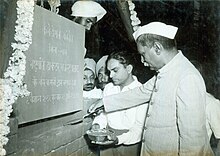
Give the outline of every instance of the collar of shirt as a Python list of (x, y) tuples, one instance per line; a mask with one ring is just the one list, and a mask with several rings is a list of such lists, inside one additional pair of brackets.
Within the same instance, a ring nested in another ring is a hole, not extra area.
[(132, 77), (134, 78), (134, 81), (128, 85), (123, 88), (122, 91), (127, 91), (136, 87), (138, 86), (136, 85), (140, 83), (137, 78), (137, 77), (133, 75)]
[(112, 83), (108, 83), (105, 87), (104, 90), (103, 94), (104, 92), (104, 96), (115, 94), (122, 92), (127, 91), (134, 88), (138, 86), (141, 86), (141, 84), (138, 80), (136, 76), (133, 75), (134, 81), (128, 85), (126, 86), (121, 90), (120, 91), (120, 86), (117, 86)]
[[(134, 78), (134, 81), (128, 85), (123, 87), (123, 90), (122, 88), (121, 92), (127, 91), (136, 87), (137, 87), (137, 84), (140, 83), (137, 79), (137, 77), (133, 75), (132, 77)], [(116, 86), (114, 85), (112, 86), (116, 87), (120, 90), (120, 86)]]

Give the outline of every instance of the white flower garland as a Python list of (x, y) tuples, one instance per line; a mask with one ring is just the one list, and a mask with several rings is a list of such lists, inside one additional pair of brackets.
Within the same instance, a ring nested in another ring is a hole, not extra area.
[(27, 89), (27, 85), (23, 83), (23, 78), (25, 74), (26, 58), (24, 52), (28, 50), (29, 47), (32, 42), (32, 32), (31, 34), (33, 22), (34, 6), (34, 0), (17, 0), (17, 17), (15, 29), (15, 34), (14, 38), (16, 42), (11, 44), (13, 51), (12, 55), (9, 60), (9, 65), (4, 75), (4, 79), (0, 79), (0, 156), (6, 155), (6, 150), (2, 147), (7, 144), (8, 140), (7, 136), (10, 132), (10, 128), (6, 125), (9, 123), (9, 118), (10, 114), (13, 110), (12, 105), (18, 98), (29, 95), (29, 91)]
[(129, 8), (130, 13), (131, 17), (130, 15), (131, 22), (132, 28), (133, 26), (133, 31), (135, 31), (139, 28), (137, 27), (141, 27), (138, 25), (142, 23), (141, 22), (137, 16), (137, 12), (134, 10), (135, 6), (135, 4), (131, 1), (133, 0), (127, 0)]

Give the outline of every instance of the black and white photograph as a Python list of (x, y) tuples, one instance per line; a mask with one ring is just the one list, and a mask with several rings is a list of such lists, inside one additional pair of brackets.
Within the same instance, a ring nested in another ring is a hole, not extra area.
[(0, 0), (0, 156), (220, 156), (220, 1), (216, 0)]

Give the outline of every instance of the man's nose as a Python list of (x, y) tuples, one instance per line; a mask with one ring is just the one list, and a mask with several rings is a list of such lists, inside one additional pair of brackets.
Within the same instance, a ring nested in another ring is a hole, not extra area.
[(86, 25), (86, 29), (89, 30), (91, 29), (92, 23), (87, 23)]
[(148, 67), (150, 65), (148, 63), (144, 62), (144, 66)]
[(106, 75), (102, 77), (102, 82), (107, 82), (108, 80), (108, 76)]
[(111, 79), (114, 75), (114, 73), (112, 72), (110, 72), (110, 77)]
[(144, 59), (145, 58), (141, 57), (141, 61), (144, 65)]
[(87, 83), (91, 83), (91, 79), (87, 79), (86, 83), (87, 81)]
[(98, 78), (98, 79), (101, 83), (103, 80), (103, 75), (99, 75)]

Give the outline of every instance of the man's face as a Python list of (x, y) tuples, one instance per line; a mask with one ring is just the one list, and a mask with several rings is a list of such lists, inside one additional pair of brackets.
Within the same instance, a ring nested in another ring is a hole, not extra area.
[(84, 71), (83, 84), (83, 90), (85, 91), (89, 91), (93, 89), (94, 89), (95, 85), (95, 75), (93, 71), (89, 69), (85, 69)]
[(105, 69), (103, 66), (101, 69), (100, 67), (100, 70), (98, 72), (98, 84), (99, 88), (103, 90), (105, 86), (109, 81), (109, 76), (106, 74)]
[(129, 73), (126, 67), (117, 60), (115, 59), (110, 59), (107, 64), (107, 68), (110, 72), (110, 78), (111, 78), (114, 85), (122, 86), (127, 83), (127, 81), (129, 77)]
[(90, 30), (92, 25), (94, 25), (97, 20), (97, 18), (95, 17), (75, 17), (74, 21), (77, 23), (78, 23), (84, 26), (86, 30)]
[(143, 66), (148, 66), (151, 70), (155, 70), (156, 71), (160, 69), (159, 64), (160, 66), (159, 58), (155, 51), (153, 47), (152, 48), (146, 47), (148, 46), (143, 46), (139, 43), (137, 43), (137, 48), (139, 52), (139, 53), (141, 56), (141, 62), (145, 65)]

